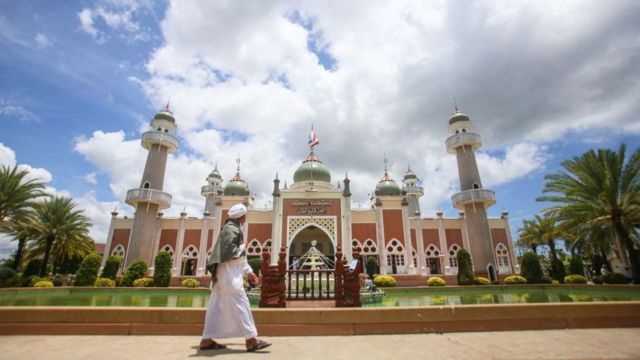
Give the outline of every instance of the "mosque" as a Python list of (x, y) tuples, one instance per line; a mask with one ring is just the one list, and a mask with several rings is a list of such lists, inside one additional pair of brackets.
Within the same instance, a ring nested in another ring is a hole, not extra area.
[(423, 188), (418, 185), (418, 177), (409, 167), (399, 183), (394, 180), (386, 167), (378, 183), (369, 208), (363, 209), (352, 208), (350, 179), (346, 177), (333, 186), (331, 170), (314, 154), (312, 140), (310, 153), (293, 174), (293, 184), (282, 187), (277, 175), (273, 180), (272, 209), (255, 208), (247, 182), (241, 175), (239, 161), (236, 174), (225, 182), (216, 166), (206, 178), (206, 184), (200, 188), (204, 200), (204, 210), (201, 217), (191, 217), (183, 211), (178, 218), (165, 217), (161, 211), (171, 206), (172, 195), (163, 191), (167, 155), (176, 151), (179, 143), (174, 134), (177, 127), (173, 113), (167, 107), (157, 113), (151, 121), (151, 129), (143, 134), (141, 144), (149, 152), (139, 188), (129, 189), (125, 202), (135, 208), (134, 218), (120, 217), (113, 211), (102, 262), (103, 267), (108, 256), (117, 255), (123, 258), (123, 269), (139, 258), (150, 265), (149, 272), (153, 274), (153, 260), (159, 251), (172, 253), (174, 277), (206, 275), (205, 265), (230, 207), (242, 201), (249, 209), (244, 235), (248, 242), (247, 256), (259, 256), (264, 248), (271, 249), (271, 262), (276, 263), (278, 250), (285, 244), (289, 264), (304, 254), (314, 244), (317, 250), (332, 259), (339, 244), (348, 259), (357, 248), (363, 260), (374, 257), (379, 265), (379, 273), (410, 277), (441, 276), (454, 278), (458, 271), (457, 252), (463, 248), (470, 252), (475, 273), (493, 280), (515, 273), (517, 264), (506, 211), (498, 218), (487, 218), (487, 208), (495, 203), (495, 191), (483, 188), (475, 158), (475, 150), (481, 146), (480, 135), (474, 132), (470, 118), (456, 108), (448, 123), (450, 135), (445, 142), (448, 152), (457, 158), (461, 191), (452, 196), (452, 205), (460, 211), (457, 218), (446, 218), (438, 211), (434, 217), (422, 217), (418, 200), (423, 196)]

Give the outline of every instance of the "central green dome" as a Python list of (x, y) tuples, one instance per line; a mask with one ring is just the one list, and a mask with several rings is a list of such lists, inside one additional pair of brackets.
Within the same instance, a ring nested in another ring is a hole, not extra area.
[(248, 185), (244, 179), (240, 176), (239, 171), (227, 184), (224, 188), (224, 196), (244, 196), (250, 194), (248, 187)]
[(307, 159), (298, 167), (294, 174), (294, 183), (302, 182), (315, 181), (331, 182), (331, 175), (329, 170), (327, 166), (317, 159), (317, 158), (312, 151)]
[(388, 175), (386, 170), (383, 178), (379, 182), (376, 187), (375, 194), (378, 196), (401, 196), (401, 190), (398, 184)]

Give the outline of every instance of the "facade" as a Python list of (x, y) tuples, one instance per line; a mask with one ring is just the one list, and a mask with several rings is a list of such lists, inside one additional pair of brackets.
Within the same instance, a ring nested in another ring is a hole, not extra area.
[(284, 243), (290, 263), (305, 253), (315, 240), (315, 248), (332, 259), (339, 244), (348, 259), (356, 248), (363, 258), (374, 257), (378, 260), (380, 274), (391, 274), (452, 276), (458, 274), (457, 253), (462, 247), (471, 253), (475, 273), (492, 279), (514, 273), (516, 263), (506, 211), (500, 218), (487, 218), (486, 208), (495, 203), (494, 191), (483, 189), (475, 159), (475, 151), (480, 145), (480, 136), (473, 132), (468, 116), (456, 110), (449, 121), (450, 136), (446, 141), (447, 150), (457, 156), (461, 191), (452, 197), (453, 206), (460, 210), (458, 218), (444, 218), (440, 211), (432, 218), (421, 216), (419, 203), (423, 190), (416, 175), (409, 167), (400, 183), (395, 182), (386, 167), (368, 209), (353, 209), (351, 202), (351, 184), (347, 176), (335, 187), (329, 168), (311, 151), (294, 173), (292, 185), (281, 187), (278, 175), (273, 181), (273, 208), (261, 209), (254, 207), (246, 180), (241, 176), (239, 162), (236, 173), (226, 184), (216, 167), (206, 178), (206, 184), (201, 187), (204, 209), (202, 216), (191, 217), (183, 211), (178, 218), (164, 217), (160, 210), (170, 206), (171, 196), (162, 190), (167, 153), (175, 151), (178, 143), (172, 134), (175, 130), (175, 120), (169, 109), (157, 113), (151, 123), (154, 130), (143, 134), (142, 145), (150, 151), (139, 188), (129, 190), (126, 201), (136, 209), (133, 220), (113, 213), (103, 260), (112, 255), (124, 256), (125, 267), (137, 259), (143, 260), (152, 267), (154, 257), (160, 250), (172, 253), (174, 276), (205, 276), (205, 264), (220, 230), (228, 216), (228, 209), (240, 201), (249, 207), (248, 220), (244, 231), (248, 244), (248, 256), (259, 256), (264, 248), (271, 249), (271, 260), (274, 264), (279, 250)]

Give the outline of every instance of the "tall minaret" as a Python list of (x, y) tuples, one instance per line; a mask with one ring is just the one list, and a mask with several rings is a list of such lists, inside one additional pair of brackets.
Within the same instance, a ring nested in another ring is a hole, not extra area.
[(148, 155), (140, 186), (141, 187), (128, 190), (126, 198), (126, 203), (134, 207), (135, 211), (133, 226), (125, 257), (125, 269), (134, 261), (140, 259), (145, 261), (148, 266), (153, 266), (153, 244), (154, 228), (157, 223), (156, 218), (159, 210), (171, 207), (172, 195), (162, 191), (168, 154), (176, 151), (179, 143), (174, 134), (177, 128), (174, 117), (167, 104), (165, 108), (156, 114), (151, 121), (151, 130), (143, 133), (141, 145), (148, 150)]
[(206, 198), (205, 207), (205, 212), (212, 216), (215, 216), (215, 205), (219, 202), (219, 198), (223, 193), (222, 182), (222, 178), (217, 168), (217, 163), (214, 168), (205, 180), (209, 183), (201, 188), (201, 195)]
[(405, 191), (407, 200), (408, 202), (409, 216), (412, 217), (416, 215), (416, 213), (420, 213), (420, 209), (419, 200), (424, 194), (423, 188), (420, 186), (418, 186), (418, 177), (413, 172), (409, 166), (404, 176), (403, 181), (403, 190)]
[(448, 152), (456, 155), (458, 167), (460, 184), (460, 192), (453, 195), (452, 200), (454, 207), (465, 213), (470, 249), (466, 249), (471, 253), (474, 270), (474, 273), (486, 275), (492, 280), (497, 280), (496, 273), (496, 262), (487, 217), (486, 209), (495, 203), (495, 194), (493, 190), (483, 189), (475, 157), (475, 150), (481, 146), (480, 134), (472, 132), (472, 124), (468, 116), (458, 110), (456, 105), (455, 110), (449, 121), (448, 129), (452, 135), (446, 140), (446, 144)]

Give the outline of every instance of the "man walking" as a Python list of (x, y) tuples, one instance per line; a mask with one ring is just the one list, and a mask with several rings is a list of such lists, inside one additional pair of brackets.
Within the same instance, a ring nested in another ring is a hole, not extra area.
[(241, 228), (246, 220), (247, 208), (242, 204), (237, 204), (229, 209), (229, 218), (224, 225), (207, 264), (207, 268), (212, 275), (212, 294), (206, 311), (203, 335), (200, 345), (200, 350), (215, 349), (223, 349), (227, 346), (219, 343), (212, 339), (244, 337), (246, 342), (246, 348), (249, 353), (268, 347), (272, 344), (256, 339), (257, 332), (251, 312), (249, 300), (243, 287), (245, 275), (254, 286), (258, 283), (258, 278), (246, 261), (246, 245)]

